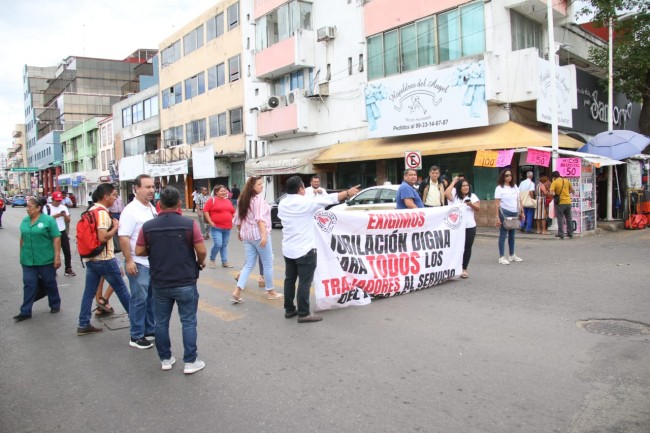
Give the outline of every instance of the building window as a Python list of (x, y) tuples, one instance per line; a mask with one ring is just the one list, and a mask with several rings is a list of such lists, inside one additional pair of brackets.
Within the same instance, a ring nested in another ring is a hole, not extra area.
[(145, 100), (144, 103), (144, 119), (146, 119), (157, 116), (159, 114), (158, 103), (158, 95), (152, 97)]
[(235, 28), (239, 25), (239, 4), (238, 2), (228, 7), (227, 12), (228, 25), (228, 29), (229, 31), (234, 29)]
[(197, 49), (203, 46), (203, 25), (200, 26), (191, 31), (183, 37), (183, 48), (185, 57)]
[(181, 53), (180, 40), (178, 40), (172, 44), (168, 47), (162, 50), (161, 68), (165, 68), (165, 67), (170, 65), (177, 61), (181, 58)]
[(185, 81), (185, 100), (187, 100), (202, 94), (205, 92), (205, 74), (202, 72), (186, 80)]
[(143, 104), (144, 103), (140, 102), (139, 103), (132, 105), (132, 119), (133, 123), (136, 123), (141, 121), (144, 120)]
[(132, 121), (131, 120), (131, 107), (126, 107), (128, 108), (122, 109), (122, 126), (125, 127), (131, 125)]
[(227, 135), (226, 122), (226, 114), (225, 112), (210, 117), (209, 120), (210, 137), (213, 138)]
[(229, 82), (233, 82), (236, 81), (240, 79), (240, 56), (238, 55), (228, 60), (229, 66)]
[(206, 22), (207, 41), (209, 41), (223, 35), (224, 31), (224, 14), (220, 13)]
[(178, 125), (180, 126), (173, 127), (163, 131), (163, 146), (168, 147), (175, 146), (183, 144), (183, 125)]
[(542, 47), (542, 27), (540, 23), (538, 23), (511, 9), (510, 11), (511, 19), (511, 34), (512, 50), (514, 51), (533, 47), (537, 47), (541, 56), (543, 52)]
[(186, 144), (194, 144), (204, 142), (206, 138), (206, 130), (205, 119), (201, 119), (199, 120), (193, 121), (186, 124)]
[[(371, 37), (367, 38), (368, 62), (368, 75), (369, 79), (381, 78), (425, 67), (442, 62), (483, 53), (485, 49), (485, 37), (484, 6), (483, 2), (479, 1), (455, 8)], [(513, 48), (515, 31), (513, 26)]]
[(311, 20), (312, 6), (311, 2), (292, 0), (256, 20), (256, 50), (262, 50), (293, 36), (298, 29), (312, 30)]
[(237, 134), (241, 134), (243, 130), (242, 119), (242, 108), (236, 108), (238, 109), (229, 110), (230, 126), (230, 134), (233, 135)]
[(208, 69), (208, 90), (225, 85), (225, 64), (221, 63), (212, 67)]
[(163, 110), (170, 107), (181, 102), (182, 102), (182, 94), (181, 83), (178, 83), (173, 86), (167, 89), (163, 90), (162, 95), (162, 104)]

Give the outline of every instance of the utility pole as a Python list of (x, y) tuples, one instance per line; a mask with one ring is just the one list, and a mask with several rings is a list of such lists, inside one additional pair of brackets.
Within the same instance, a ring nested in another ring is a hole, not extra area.
[(553, 3), (551, 0), (547, 0), (548, 41), (548, 53), (549, 51), (548, 59), (550, 63), (551, 108), (551, 124), (552, 171), (556, 170), (556, 161), (558, 157), (558, 144), (559, 140), (558, 123), (557, 91), (556, 74), (556, 64), (555, 59), (556, 47), (554, 35)]

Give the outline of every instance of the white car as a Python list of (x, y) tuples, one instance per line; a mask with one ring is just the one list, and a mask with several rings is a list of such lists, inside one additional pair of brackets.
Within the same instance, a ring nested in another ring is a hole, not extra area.
[(346, 201), (345, 203), (337, 205), (337, 209), (352, 210), (388, 210), (396, 208), (396, 196), (399, 185), (385, 184), (384, 185), (368, 187)]

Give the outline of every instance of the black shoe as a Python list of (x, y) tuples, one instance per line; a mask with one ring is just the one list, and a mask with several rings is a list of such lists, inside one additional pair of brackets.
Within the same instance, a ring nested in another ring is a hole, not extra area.
[(520, 227), (520, 230), (523, 234), (525, 232), (525, 228), (524, 227)]
[(294, 317), (299, 314), (298, 313), (297, 310), (293, 310), (295, 311), (287, 312), (285, 313), (284, 317), (288, 319)]
[(297, 320), (299, 324), (300, 323), (303, 323), (318, 322), (322, 320), (321, 316), (314, 315), (311, 315), (307, 316), (299, 316)]
[(153, 343), (149, 340), (143, 337), (139, 338), (140, 339), (131, 338), (130, 341), (129, 345), (136, 348), (141, 349), (148, 349), (152, 347), (153, 347)]
[(78, 327), (77, 330), (77, 335), (80, 336), (94, 333), (98, 333), (103, 332), (103, 329), (95, 327), (91, 325), (87, 325), (89, 326), (82, 327)]
[(21, 313), (13, 317), (13, 319), (17, 322), (23, 321), (29, 319), (33, 316), (29, 315), (25, 315)]
[(564, 239), (564, 234), (556, 234), (555, 237), (557, 237), (561, 239)]
[(66, 269), (64, 273), (64, 276), (76, 276), (76, 273), (70, 268), (68, 269)]
[(569, 234), (568, 236), (571, 240), (573, 238), (573, 234)]
[(55, 314), (59, 312), (60, 311), (60, 307), (54, 307), (56, 308), (51, 308), (51, 309), (50, 313)]

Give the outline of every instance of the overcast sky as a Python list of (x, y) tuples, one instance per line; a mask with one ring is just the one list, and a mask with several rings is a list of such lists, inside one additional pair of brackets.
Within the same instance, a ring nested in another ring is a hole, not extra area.
[(0, 18), (0, 109), (0, 153), (5, 152), (12, 142), (11, 134), (17, 124), (24, 123), (24, 112), (22, 76), (24, 65), (37, 66), (55, 66), (64, 58), (75, 55), (101, 58), (122, 59), (139, 48), (157, 48), (160, 41), (212, 6), (218, 4), (220, 0), (95, 0), (91, 1), (69, 0), (28, 0), (18, 1), (2, 0)]

